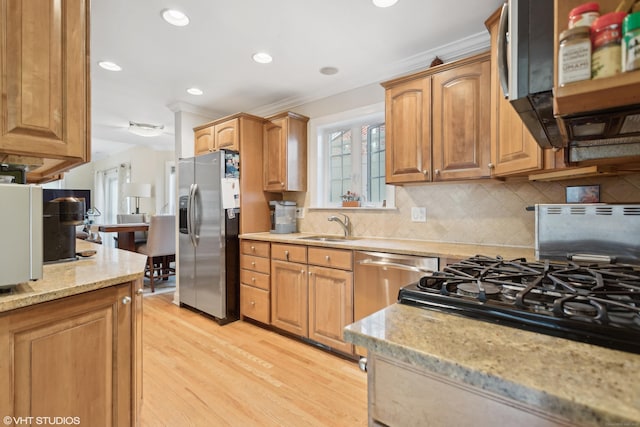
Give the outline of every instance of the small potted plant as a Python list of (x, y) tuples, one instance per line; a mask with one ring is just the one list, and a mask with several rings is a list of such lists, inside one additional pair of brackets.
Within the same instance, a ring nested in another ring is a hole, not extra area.
[(343, 195), (342, 196), (342, 207), (359, 207), (360, 205), (360, 196), (358, 196), (356, 192), (347, 191), (347, 193)]

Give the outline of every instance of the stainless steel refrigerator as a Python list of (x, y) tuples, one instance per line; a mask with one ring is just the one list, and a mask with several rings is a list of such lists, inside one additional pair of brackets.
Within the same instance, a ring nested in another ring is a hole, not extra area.
[(179, 255), (178, 260), (180, 304), (197, 310), (214, 317), (221, 325), (239, 318), (239, 247), (238, 236), (239, 228), (238, 153), (227, 151), (218, 151), (208, 154), (179, 160), (178, 174), (179, 192)]

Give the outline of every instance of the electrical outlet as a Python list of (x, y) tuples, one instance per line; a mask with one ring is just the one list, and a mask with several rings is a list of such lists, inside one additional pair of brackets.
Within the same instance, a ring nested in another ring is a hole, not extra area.
[(424, 207), (412, 207), (411, 210), (411, 218), (412, 222), (426, 222), (426, 208)]
[(296, 208), (296, 218), (299, 219), (303, 219), (304, 217), (304, 208), (300, 207)]

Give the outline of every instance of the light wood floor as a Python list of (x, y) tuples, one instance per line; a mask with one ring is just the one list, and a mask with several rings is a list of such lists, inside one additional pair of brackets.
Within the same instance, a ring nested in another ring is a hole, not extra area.
[(143, 390), (142, 427), (235, 426), (367, 426), (366, 391), (366, 375), (359, 370), (356, 362), (343, 359), (314, 347), (242, 321), (220, 326), (212, 320), (171, 303), (173, 293), (145, 297), (143, 311)]

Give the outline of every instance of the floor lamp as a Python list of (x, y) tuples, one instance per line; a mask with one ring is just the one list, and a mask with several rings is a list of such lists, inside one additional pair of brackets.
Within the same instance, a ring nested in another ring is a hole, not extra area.
[(151, 184), (128, 182), (130, 183), (124, 183), (123, 188), (124, 195), (127, 197), (134, 197), (136, 200), (136, 209), (135, 213), (138, 214), (140, 213), (139, 208), (139, 199), (142, 197), (151, 197)]

